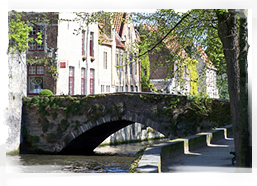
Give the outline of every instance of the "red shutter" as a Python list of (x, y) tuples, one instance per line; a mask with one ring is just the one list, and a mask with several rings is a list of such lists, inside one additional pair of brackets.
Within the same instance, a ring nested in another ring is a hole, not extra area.
[(69, 70), (69, 95), (73, 95), (74, 93), (74, 67), (70, 67)]
[(90, 94), (94, 94), (94, 69), (90, 69)]
[(90, 39), (90, 56), (93, 56), (93, 42), (91, 38)]
[(81, 68), (81, 94), (84, 95), (85, 95), (85, 68)]

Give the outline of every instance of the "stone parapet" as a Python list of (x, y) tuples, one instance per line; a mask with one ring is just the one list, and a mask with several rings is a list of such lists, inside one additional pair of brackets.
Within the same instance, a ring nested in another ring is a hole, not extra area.
[(227, 126), (219, 128), (217, 128), (207, 132), (204, 132), (184, 138), (180, 138), (172, 140), (171, 141), (152, 146), (146, 149), (141, 159), (138, 163), (137, 172), (146, 173), (156, 173), (161, 172), (161, 163), (163, 158), (173, 158), (171, 157), (177, 156), (184, 153), (185, 154), (189, 154), (192, 149), (203, 146), (210, 146), (213, 141), (223, 138), (227, 139), (227, 133), (232, 131), (232, 125), (227, 125)]

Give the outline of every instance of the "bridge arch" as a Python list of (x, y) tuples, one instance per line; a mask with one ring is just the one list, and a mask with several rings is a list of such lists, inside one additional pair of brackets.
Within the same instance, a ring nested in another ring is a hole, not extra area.
[[(116, 93), (114, 94), (107, 94), (83, 96), (45, 96), (27, 97), (23, 99), (20, 153), (66, 154), (84, 154), (90, 152), (109, 136), (120, 129), (136, 122), (150, 127), (168, 137), (182, 137), (189, 134), (182, 131), (194, 133), (198, 126), (203, 127), (202, 123), (197, 123), (193, 121), (196, 114), (199, 122), (199, 117), (203, 117), (202, 122), (206, 117), (206, 113), (202, 116), (188, 108), (190, 104), (187, 99), (187, 97), (163, 94), (132, 93)], [(217, 101), (213, 101), (209, 108), (210, 108), (208, 121), (214, 122), (206, 126), (212, 128), (216, 121), (223, 125), (230, 121), (228, 118), (230, 111), (228, 102)], [(183, 126), (177, 127), (177, 123), (182, 123)], [(187, 127), (193, 125), (193, 130)], [(177, 134), (173, 134), (175, 129)], [(191, 117), (187, 120), (188, 115)]]
[(148, 126), (165, 135), (168, 135), (167, 130), (163, 130), (158, 123), (146, 117), (142, 114), (138, 114), (129, 112), (127, 112), (121, 117), (113, 117), (113, 118), (109, 115), (103, 116), (105, 117), (100, 118), (94, 122), (89, 122), (80, 126), (69, 133), (68, 137), (64, 141), (60, 141), (59, 144), (60, 151), (59, 154), (88, 154), (92, 153), (94, 149), (98, 146), (108, 137), (112, 134), (125, 127), (134, 123), (139, 123)]

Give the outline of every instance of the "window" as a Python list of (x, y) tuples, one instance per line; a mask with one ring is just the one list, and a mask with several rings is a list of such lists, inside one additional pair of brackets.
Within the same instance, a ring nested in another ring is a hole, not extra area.
[(103, 85), (101, 85), (101, 93), (104, 93), (105, 91), (105, 86)]
[(132, 65), (133, 55), (131, 54), (129, 54), (129, 63), (130, 61), (129, 66), (130, 70), (130, 74), (132, 74)]
[(125, 88), (125, 92), (128, 92), (128, 86), (126, 84)]
[(29, 84), (28, 89), (29, 89), (28, 93), (31, 94), (38, 94), (43, 88), (44, 72), (44, 66), (30, 66), (28, 70), (29, 71), (28, 74)]
[(44, 73), (44, 66), (37, 66), (37, 74), (39, 75), (43, 75)]
[(123, 57), (124, 56), (120, 55), (119, 63), (120, 67), (120, 72), (123, 72)]
[(106, 85), (106, 92), (109, 93), (110, 91), (110, 85)]
[[(29, 37), (34, 39), (33, 40), (33, 41), (28, 43), (29, 49), (29, 51), (43, 51), (44, 49), (44, 35), (42, 34), (43, 32), (41, 31), (43, 31), (41, 27), (37, 26), (33, 26), (33, 30), (29, 32)], [(42, 43), (40, 44), (35, 41), (35, 40), (38, 36), (37, 33), (41, 33), (42, 35)]]
[(104, 52), (103, 55), (103, 68), (106, 69), (107, 69), (107, 52)]
[(82, 56), (85, 56), (85, 32), (82, 32)]
[[(137, 74), (137, 63), (135, 59), (134, 61), (134, 72), (136, 76)], [(136, 53), (134, 53), (134, 56), (136, 56)]]
[(125, 69), (125, 73), (127, 73), (127, 52), (125, 52), (125, 65), (124, 63)]
[(92, 32), (90, 32), (90, 56), (94, 56), (94, 33)]
[(119, 92), (119, 86), (115, 86), (115, 91), (118, 92)]
[(69, 67), (69, 95), (73, 95), (74, 93), (74, 67)]
[(85, 84), (85, 68), (81, 68), (81, 94), (84, 95), (85, 95), (85, 87), (86, 89)]
[(135, 92), (138, 92), (138, 88), (139, 87), (135, 86)]
[(90, 69), (90, 94), (94, 94), (94, 78), (95, 74), (94, 76), (95, 72), (94, 69)]
[(128, 39), (130, 39), (130, 27), (128, 27), (128, 34), (127, 32), (128, 36)]
[(134, 65), (134, 72), (136, 76), (137, 74), (137, 62), (135, 60)]
[(134, 92), (134, 88), (132, 84), (131, 87), (131, 92)]
[(185, 65), (184, 67), (184, 77), (186, 80), (187, 76), (187, 70)]
[(116, 67), (116, 71), (118, 74), (119, 70), (119, 55), (117, 54), (115, 55)]
[(125, 91), (123, 90), (123, 86), (120, 86), (120, 92), (121, 92)]
[(132, 74), (132, 62), (129, 63), (130, 74)]

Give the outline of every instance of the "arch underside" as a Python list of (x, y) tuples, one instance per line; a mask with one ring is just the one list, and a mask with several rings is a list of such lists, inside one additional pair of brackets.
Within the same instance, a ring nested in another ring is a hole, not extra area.
[(133, 123), (135, 123), (131, 121), (121, 120), (117, 121), (113, 121), (109, 122), (96, 126), (89, 130), (83, 133), (74, 139), (66, 146), (61, 150), (59, 154), (80, 155), (88, 154), (92, 154), (94, 149), (106, 139), (107, 137), (121, 129)]
[[(156, 123), (151, 120), (147, 119), (138, 120), (139, 119), (127, 120), (132, 118), (131, 114), (130, 116), (124, 117), (128, 119), (120, 118), (115, 121), (111, 121), (100, 124), (95, 126), (81, 134), (76, 137), (65, 146), (59, 153), (59, 154), (72, 155), (76, 155), (93, 154), (93, 150), (99, 145), (108, 137), (112, 134), (125, 127), (136, 122), (152, 128), (165, 135), (165, 136), (168, 134), (163, 133), (163, 130), (158, 130)], [(146, 122), (141, 122), (144, 121)]]

